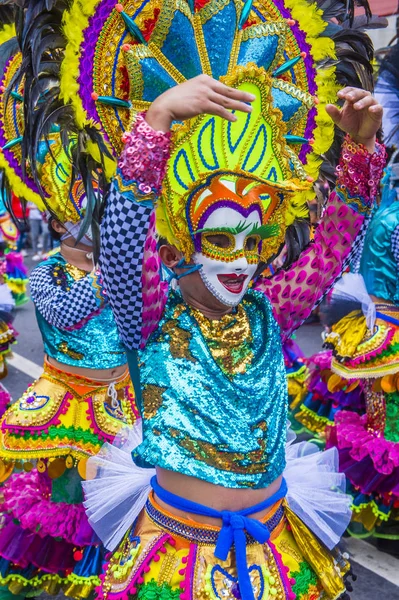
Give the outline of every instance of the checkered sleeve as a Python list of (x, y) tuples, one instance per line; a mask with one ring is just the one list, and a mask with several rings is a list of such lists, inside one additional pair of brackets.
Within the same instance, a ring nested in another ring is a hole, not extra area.
[(394, 230), (392, 235), (391, 238), (391, 249), (398, 266), (398, 273), (399, 271), (399, 226), (397, 226)]
[(148, 338), (157, 327), (165, 305), (167, 294), (167, 286), (161, 280), (160, 273), (161, 269), (157, 246), (154, 205), (161, 192), (162, 184), (170, 152), (170, 132), (155, 131), (145, 120), (145, 113), (136, 116), (131, 132), (126, 132), (122, 137), (124, 147), (118, 165), (118, 171), (111, 185), (101, 229), (101, 251), (100, 262), (107, 292), (121, 338), (127, 350), (134, 350), (144, 346)]
[[(136, 349), (141, 345), (143, 324), (143, 300), (144, 294), (143, 285), (147, 279), (143, 271), (144, 253), (154, 211), (152, 202), (137, 202), (132, 189), (120, 191), (117, 178), (113, 182), (108, 196), (106, 209), (102, 223), (101, 234), (101, 270), (104, 278), (104, 282), (121, 338), (127, 349)], [(157, 272), (158, 265), (154, 264)]]
[(51, 325), (64, 330), (72, 329), (81, 324), (92, 315), (96, 313), (105, 304), (105, 297), (102, 291), (102, 283), (99, 271), (91, 273), (67, 287), (58, 279), (54, 275), (54, 266), (44, 263), (34, 269), (30, 277), (30, 284), (31, 296), (36, 308)]

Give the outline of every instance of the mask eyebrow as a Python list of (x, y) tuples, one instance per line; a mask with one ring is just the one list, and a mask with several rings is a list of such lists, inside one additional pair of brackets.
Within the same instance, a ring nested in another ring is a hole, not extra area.
[(248, 236), (253, 235), (257, 235), (263, 240), (268, 238), (277, 236), (280, 231), (280, 226), (277, 224), (270, 224), (260, 225), (254, 224), (251, 230), (248, 234)]
[(212, 233), (216, 234), (221, 233), (229, 233), (235, 235), (239, 234), (247, 230), (251, 225), (245, 223), (247, 222), (243, 221), (238, 223), (237, 227), (224, 227), (206, 228), (200, 229), (194, 232), (194, 235), (205, 233)]

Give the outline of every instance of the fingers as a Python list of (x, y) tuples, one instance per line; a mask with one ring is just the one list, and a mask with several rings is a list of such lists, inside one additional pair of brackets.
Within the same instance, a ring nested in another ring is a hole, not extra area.
[(340, 110), (334, 105), (330, 104), (326, 105), (326, 111), (327, 113), (333, 121), (334, 123), (338, 125), (341, 120), (342, 115)]
[(237, 121), (237, 119), (236, 115), (231, 112), (230, 111), (219, 104), (214, 102), (210, 102), (206, 109), (206, 114), (209, 114), (221, 117), (231, 122), (233, 122)]
[(379, 116), (382, 120), (383, 112), (383, 106), (378, 103), (376, 103), (369, 108), (369, 112), (373, 114), (375, 116)]
[(235, 100), (231, 98), (227, 98), (227, 97), (217, 93), (213, 93), (208, 97), (212, 102), (221, 106), (229, 110), (234, 110), (249, 113), (252, 111), (252, 106), (241, 101)]
[(245, 103), (252, 102), (256, 99), (254, 95), (244, 91), (229, 87), (218, 81), (210, 79), (213, 83), (212, 88), (214, 92), (229, 99), (234, 100)]
[[(361, 110), (375, 106), (379, 106), (378, 101), (372, 96), (370, 92), (362, 89), (347, 87), (337, 93), (339, 98), (348, 102), (352, 105), (355, 110)], [(374, 109), (370, 112), (379, 112), (380, 109)]]
[(365, 90), (357, 88), (350, 87), (346, 87), (338, 92), (338, 97), (343, 100), (345, 100), (353, 104), (367, 97), (371, 97), (371, 93)]
[(383, 112), (383, 106), (378, 103), (376, 103), (369, 107), (369, 114), (372, 119), (377, 122), (381, 125), (382, 124)]

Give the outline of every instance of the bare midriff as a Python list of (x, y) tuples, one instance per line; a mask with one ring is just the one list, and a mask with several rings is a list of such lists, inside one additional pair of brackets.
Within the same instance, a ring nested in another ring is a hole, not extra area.
[(61, 371), (92, 379), (99, 382), (104, 381), (104, 384), (117, 380), (123, 376), (126, 372), (127, 368), (126, 364), (111, 368), (94, 370), (96, 369), (83, 368), (69, 365), (62, 363), (55, 359), (48, 356), (45, 356), (50, 364)]
[[(157, 480), (162, 487), (176, 495), (219, 511), (227, 510), (232, 511), (239, 511), (255, 505), (269, 498), (279, 490), (281, 484), (282, 476), (278, 477), (272, 484), (265, 488), (260, 489), (240, 488), (227, 488), (196, 478), (179, 473), (170, 471), (157, 467)], [(155, 494), (155, 499), (159, 505), (175, 515), (201, 523), (212, 525), (221, 526), (221, 520), (194, 514), (189, 512), (182, 511), (171, 506), (161, 500)], [(262, 511), (254, 514), (250, 517), (260, 520), (270, 511), (270, 507)]]
[(392, 302), (381, 298), (379, 298), (373, 295), (370, 295), (371, 300), (375, 303), (373, 304), (381, 304), (396, 305)]

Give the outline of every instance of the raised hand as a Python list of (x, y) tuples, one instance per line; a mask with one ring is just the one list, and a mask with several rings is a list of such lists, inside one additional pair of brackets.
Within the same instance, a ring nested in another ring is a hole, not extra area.
[(167, 132), (173, 120), (182, 121), (203, 114), (209, 114), (222, 117), (232, 122), (238, 118), (230, 111), (236, 110), (249, 113), (253, 108), (248, 104), (256, 99), (253, 95), (227, 86), (220, 82), (206, 75), (200, 75), (168, 90), (158, 97), (151, 105), (146, 114), (146, 120), (153, 129)]
[(376, 134), (382, 123), (383, 108), (371, 94), (370, 92), (360, 89), (351, 87), (347, 87), (338, 92), (338, 97), (345, 101), (343, 107), (340, 109), (335, 106), (330, 104), (326, 106), (326, 110), (336, 125), (351, 136), (356, 143), (362, 143), (370, 152), (374, 152), (375, 146)]

